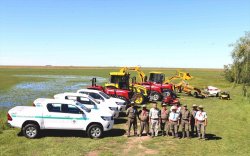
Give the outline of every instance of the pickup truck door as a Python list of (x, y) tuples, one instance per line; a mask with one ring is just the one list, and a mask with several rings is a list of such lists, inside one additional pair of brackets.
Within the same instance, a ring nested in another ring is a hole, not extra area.
[(85, 114), (77, 107), (73, 105), (67, 104), (61, 104), (55, 103), (53, 104), (47, 104), (47, 110), (49, 111), (45, 111), (43, 118), (44, 120), (44, 125), (45, 129), (57, 129), (82, 130), (87, 119)]
[(65, 129), (66, 119), (70, 116), (66, 113), (62, 112), (62, 104), (56, 103), (49, 103), (48, 105), (47, 103), (47, 108), (45, 108), (46, 110), (44, 112), (43, 116), (44, 128), (47, 129)]
[(83, 130), (84, 127), (86, 127), (87, 121), (88, 120), (89, 120), (86, 116), (86, 114), (85, 114), (77, 107), (73, 105), (69, 105), (71, 104), (67, 105), (68, 108), (67, 113), (69, 117), (69, 119), (65, 121), (68, 123), (64, 126), (67, 126), (65, 127), (66, 129)]

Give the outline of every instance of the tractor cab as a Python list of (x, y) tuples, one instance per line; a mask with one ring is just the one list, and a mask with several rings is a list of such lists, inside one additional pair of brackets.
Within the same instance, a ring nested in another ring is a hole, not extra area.
[(106, 83), (105, 86), (108, 87), (112, 87), (116, 88), (129, 90), (129, 84), (130, 74), (126, 73), (116, 72), (110, 72), (110, 83)]
[(149, 81), (150, 82), (159, 83), (157, 84), (162, 84), (165, 80), (165, 74), (161, 72), (150, 72)]

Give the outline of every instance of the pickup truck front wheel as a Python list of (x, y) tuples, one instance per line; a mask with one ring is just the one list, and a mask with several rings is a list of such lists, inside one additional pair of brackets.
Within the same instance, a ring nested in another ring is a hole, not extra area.
[(98, 138), (102, 137), (103, 132), (102, 127), (97, 124), (94, 124), (92, 125), (88, 128), (87, 133), (90, 138)]
[(37, 125), (33, 124), (27, 124), (27, 125), (23, 127), (22, 132), (23, 130), (23, 135), (28, 138), (32, 139), (37, 137), (39, 132), (39, 129)]

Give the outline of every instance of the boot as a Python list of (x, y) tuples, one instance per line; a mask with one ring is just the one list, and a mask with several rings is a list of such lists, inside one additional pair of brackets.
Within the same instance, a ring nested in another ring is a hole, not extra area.
[(186, 138), (185, 137), (185, 132), (183, 130), (182, 135), (182, 139)]
[(175, 136), (175, 138), (178, 138), (178, 133), (176, 133)]
[(188, 140), (190, 137), (189, 131), (187, 131), (186, 133), (187, 135)]
[(127, 135), (127, 137), (130, 137), (130, 132), (128, 132)]
[(202, 134), (198, 133), (198, 139), (201, 139), (201, 135)]
[(172, 137), (175, 138), (175, 135), (173, 131), (172, 133)]
[(152, 139), (154, 136), (154, 132), (152, 132), (151, 135)]
[(162, 131), (162, 136), (165, 136), (165, 131)]

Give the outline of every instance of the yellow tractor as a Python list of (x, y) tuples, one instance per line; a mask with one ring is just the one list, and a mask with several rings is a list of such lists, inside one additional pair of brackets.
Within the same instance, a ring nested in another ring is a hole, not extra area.
[(126, 68), (122, 68), (119, 72), (110, 72), (110, 82), (105, 84), (105, 87), (111, 88), (115, 88), (119, 89), (128, 90), (132, 91), (132, 92), (134, 95), (131, 100), (132, 101), (133, 101), (137, 104), (141, 104), (145, 101), (147, 96), (147, 92), (146, 88), (140, 85), (134, 83), (135, 79), (136, 78), (131, 78), (132, 82), (130, 82), (130, 73), (128, 73)]

